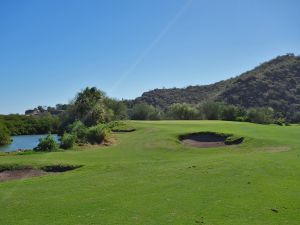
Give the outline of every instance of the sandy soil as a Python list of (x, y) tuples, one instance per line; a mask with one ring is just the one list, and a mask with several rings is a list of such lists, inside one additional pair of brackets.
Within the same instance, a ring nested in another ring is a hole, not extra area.
[(48, 173), (42, 170), (30, 169), (23, 169), (21, 170), (13, 170), (0, 172), (0, 182), (2, 182), (10, 180), (21, 179), (31, 177), (42, 176)]
[(190, 139), (186, 139), (181, 142), (184, 144), (190, 146), (202, 148), (217, 147), (225, 146), (225, 143), (223, 142), (202, 142)]
[(188, 136), (181, 140), (183, 144), (194, 147), (204, 148), (213, 147), (219, 147), (226, 146), (225, 141), (226, 137), (219, 136), (211, 134), (192, 134)]

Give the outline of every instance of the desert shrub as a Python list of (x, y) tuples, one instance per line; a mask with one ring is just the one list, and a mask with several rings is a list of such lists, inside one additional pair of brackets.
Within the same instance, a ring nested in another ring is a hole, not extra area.
[(167, 116), (169, 119), (182, 120), (189, 120), (196, 119), (197, 117), (198, 111), (193, 107), (187, 104), (183, 104), (177, 103), (170, 106), (167, 112)]
[(222, 104), (217, 102), (212, 102), (208, 101), (199, 105), (198, 108), (200, 114), (203, 119), (211, 120), (215, 120), (219, 119), (221, 110)]
[(0, 146), (3, 145), (9, 144), (11, 143), (11, 139), (9, 131), (5, 126), (0, 124)]
[(104, 103), (108, 108), (112, 110), (113, 114), (112, 116), (112, 120), (123, 120), (128, 118), (127, 109), (127, 108), (124, 102), (109, 98), (106, 97), (104, 101)]
[(58, 144), (52, 135), (47, 135), (47, 136), (40, 138), (38, 146), (33, 150), (38, 151), (44, 151), (48, 152), (57, 150), (58, 148)]
[(105, 125), (100, 124), (89, 128), (87, 134), (87, 139), (89, 143), (94, 144), (100, 144), (104, 142), (108, 138), (109, 130)]
[(274, 112), (272, 109), (268, 108), (253, 108), (249, 110), (247, 114), (248, 120), (249, 122), (263, 124), (270, 124), (274, 122)]
[(151, 105), (149, 105), (145, 103), (138, 103), (140, 104), (135, 104), (130, 112), (130, 118), (134, 120), (158, 120), (161, 118), (161, 114), (160, 110)]
[(76, 136), (72, 134), (66, 133), (62, 136), (61, 141), (60, 147), (64, 149), (69, 149), (73, 147), (76, 141)]
[(235, 121), (237, 116), (237, 107), (236, 107), (232, 105), (223, 105), (220, 111), (220, 119), (228, 121)]

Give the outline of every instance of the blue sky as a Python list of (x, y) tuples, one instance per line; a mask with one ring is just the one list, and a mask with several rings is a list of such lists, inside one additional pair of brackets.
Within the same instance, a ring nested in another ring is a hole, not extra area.
[(273, 57), (287, 53), (300, 54), (300, 0), (253, 0), (249, 1), (233, 0), (100, 0), (0, 0), (0, 114), (23, 113), (25, 109), (32, 108), (38, 105), (54, 105), (58, 103), (66, 103), (74, 97), (77, 92), (87, 86), (96, 86), (112, 97), (129, 99), (134, 98), (151, 89), (166, 87), (182, 87), (199, 84), (208, 84), (237, 75)]

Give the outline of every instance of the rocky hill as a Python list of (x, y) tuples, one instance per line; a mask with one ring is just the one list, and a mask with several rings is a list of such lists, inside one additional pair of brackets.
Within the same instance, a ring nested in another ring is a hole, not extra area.
[(252, 70), (246, 72), (236, 77), (209, 85), (197, 86), (190, 86), (186, 88), (156, 89), (145, 93), (140, 97), (134, 100), (135, 103), (144, 102), (164, 109), (174, 103), (182, 103), (197, 104), (208, 100), (217, 101), (240, 106), (247, 108), (256, 107), (270, 107), (281, 114), (286, 117), (291, 117), (295, 112), (300, 111), (300, 56), (296, 56), (292, 54), (287, 54), (276, 58), (262, 64)]

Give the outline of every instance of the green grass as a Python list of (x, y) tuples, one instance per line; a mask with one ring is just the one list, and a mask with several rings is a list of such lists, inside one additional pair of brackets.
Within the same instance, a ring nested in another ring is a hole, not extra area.
[[(29, 165), (37, 167), (62, 164), (75, 165), (85, 165), (79, 169), (64, 173), (0, 183), (0, 225), (64, 225), (98, 224), (109, 225), (133, 224), (174, 225), (206, 224), (215, 225), (227, 224), (232, 225), (277, 225), (281, 224), (300, 225), (300, 126), (283, 127), (271, 125), (258, 125), (246, 123), (213, 121), (160, 121), (158, 122), (130, 122), (138, 130), (131, 133), (113, 134), (118, 142), (112, 146), (71, 151), (37, 154), (0, 156), (0, 164), (3, 168), (8, 165)], [(243, 144), (236, 146), (227, 146), (223, 148), (200, 149), (182, 146), (177, 138), (181, 133), (208, 131), (227, 133), (245, 137)], [(278, 214), (270, 210), (277, 209)]]

